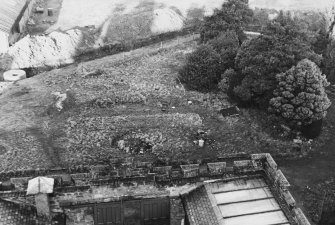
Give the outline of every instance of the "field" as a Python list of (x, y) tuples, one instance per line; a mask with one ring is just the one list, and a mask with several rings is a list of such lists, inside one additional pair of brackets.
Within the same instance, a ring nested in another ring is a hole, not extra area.
[[(156, 160), (171, 161), (185, 161), (223, 156), (234, 153), (268, 152), (278, 155), (303, 153), (289, 141), (274, 135), (270, 132), (273, 128), (266, 115), (256, 110), (241, 109), (240, 117), (223, 117), (218, 111), (231, 105), (225, 95), (206, 94), (185, 90), (177, 80), (178, 69), (184, 63), (186, 56), (197, 46), (192, 35), (160, 44), (91, 61), (43, 73), (29, 79), (18, 82), (0, 96), (0, 112), (2, 116), (0, 123), (0, 170), (6, 170), (63, 166), (86, 163), (104, 163), (120, 157), (136, 156), (146, 161)], [(315, 141), (315, 145), (324, 141), (329, 133), (325, 133), (319, 140)], [(205, 141), (205, 147), (199, 147), (197, 143), (202, 137)], [(67, 93), (67, 99), (59, 104), (60, 95)], [(60, 104), (62, 109), (58, 110)]]

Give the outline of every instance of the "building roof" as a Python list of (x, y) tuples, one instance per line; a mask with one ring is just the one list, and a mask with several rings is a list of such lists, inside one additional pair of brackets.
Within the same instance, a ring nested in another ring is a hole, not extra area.
[(269, 186), (262, 176), (255, 176), (257, 177), (236, 178), (225, 181), (223, 180), (205, 184), (201, 187), (191, 192), (184, 197), (185, 208), (188, 220), (190, 225), (214, 224), (227, 225), (270, 225), (275, 224), (288, 225), (292, 224), (287, 217)]
[(0, 224), (22, 225), (27, 224), (34, 224), (37, 220), (36, 210), (35, 209), (31, 207), (27, 207), (23, 205), (16, 204), (12, 202), (6, 201), (0, 199)]
[(263, 178), (256, 178), (238, 179), (230, 181), (223, 181), (207, 184), (205, 186), (212, 206), (213, 206), (219, 221), (223, 222), (219, 224), (232, 225), (267, 225), (276, 224), (289, 225), (290, 223), (269, 187)]
[(11, 30), (22, 10), (25, 7), (27, 0), (0, 0), (0, 31), (2, 31), (6, 33), (10, 33)]
[(199, 188), (198, 188), (187, 195), (184, 201), (186, 214), (190, 225), (205, 225), (203, 224), (219, 225), (219, 223), (216, 217), (215, 213), (208, 196), (206, 190), (204, 186), (203, 186)]

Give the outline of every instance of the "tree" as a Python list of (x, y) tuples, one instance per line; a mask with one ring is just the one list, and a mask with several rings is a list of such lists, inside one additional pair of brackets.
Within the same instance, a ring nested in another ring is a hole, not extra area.
[(306, 125), (325, 117), (327, 110), (331, 104), (324, 89), (329, 85), (325, 75), (324, 76), (317, 65), (308, 59), (304, 59), (295, 66), (284, 73), (280, 73), (276, 77), (278, 85), (273, 92), (274, 96), (270, 101), (269, 111), (278, 115), (289, 121), (293, 121), (298, 125)]
[(200, 32), (201, 42), (204, 43), (219, 36), (221, 32), (230, 31), (228, 30), (234, 31), (238, 34), (239, 40), (241, 44), (246, 37), (243, 31), (245, 27), (249, 24), (252, 19), (253, 15), (253, 11), (249, 8), (248, 4), (248, 0), (227, 0), (227, 2), (223, 3), (222, 8), (215, 10), (213, 15), (205, 18), (204, 22), (200, 28)]
[(234, 69), (227, 69), (221, 77), (221, 80), (218, 85), (219, 90), (223, 92), (229, 94), (227, 95), (231, 95), (232, 91), (231, 86), (232, 88), (232, 83), (233, 83), (235, 78), (237, 75), (237, 74)]
[(221, 66), (223, 67), (223, 71), (230, 68), (234, 68), (235, 66), (235, 58), (240, 47), (239, 42), (238, 36), (235, 31), (225, 31), (227, 32), (223, 32), (217, 37), (208, 42), (208, 44), (212, 46), (215, 51), (220, 55), (221, 61)]
[(318, 55), (311, 49), (311, 45), (307, 36), (296, 25), (289, 15), (285, 15), (281, 13), (278, 18), (270, 22), (264, 31), (264, 33), (256, 38), (247, 41), (243, 43), (236, 57), (236, 69), (241, 75), (239, 76), (241, 80), (234, 90), (235, 95), (241, 100), (246, 103), (252, 103), (263, 108), (268, 108), (268, 103), (277, 84), (276, 78), (276, 74), (284, 72), (298, 63), (301, 59), (308, 58), (319, 65), (321, 61), (322, 57)]
[(187, 88), (194, 90), (208, 92), (216, 88), (217, 84), (220, 80), (221, 74), (224, 72), (221, 63), (220, 55), (209, 45), (201, 45), (192, 53), (188, 56), (187, 61), (185, 65), (179, 72), (179, 77), (182, 83), (184, 83)]

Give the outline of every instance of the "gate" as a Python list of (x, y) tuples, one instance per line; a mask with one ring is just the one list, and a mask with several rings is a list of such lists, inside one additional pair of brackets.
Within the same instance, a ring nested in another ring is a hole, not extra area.
[(94, 210), (94, 220), (96, 225), (169, 225), (170, 217), (170, 207), (169, 198), (161, 198), (157, 199), (144, 199), (140, 200), (126, 201), (106, 203), (100, 203), (95, 205)]
[(121, 207), (121, 203), (119, 202), (115, 202), (117, 203), (102, 203), (95, 206), (94, 209), (95, 224), (98, 225), (123, 225), (122, 219)]

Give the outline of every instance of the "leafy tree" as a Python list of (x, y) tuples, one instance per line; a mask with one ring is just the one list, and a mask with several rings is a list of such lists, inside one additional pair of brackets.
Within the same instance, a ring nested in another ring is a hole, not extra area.
[(216, 88), (217, 84), (220, 80), (221, 75), (224, 71), (221, 65), (221, 59), (219, 54), (209, 45), (201, 45), (192, 53), (188, 56), (187, 61), (185, 65), (179, 72), (179, 77), (182, 83), (184, 83), (187, 88), (194, 90), (208, 92)]
[(259, 106), (267, 108), (268, 103), (277, 84), (276, 77), (275, 79), (276, 74), (284, 72), (298, 63), (301, 59), (308, 58), (319, 65), (321, 61), (322, 57), (318, 55), (311, 49), (311, 45), (307, 36), (299, 28), (294, 22), (289, 15), (285, 15), (281, 13), (278, 18), (270, 22), (264, 31), (264, 33), (258, 37), (244, 42), (237, 55), (235, 63), (237, 71), (241, 74), (239, 83), (234, 90), (235, 95), (240, 98), (243, 102), (250, 103), (254, 103)]
[(253, 11), (249, 8), (248, 4), (248, 0), (227, 0), (227, 2), (223, 3), (222, 8), (215, 10), (213, 15), (205, 18), (203, 25), (201, 26), (200, 33), (202, 43), (206, 43), (206, 42), (219, 36), (221, 32), (229, 31), (230, 30), (235, 31), (238, 35), (240, 44), (246, 38), (243, 31), (244, 29), (252, 19)]
[(274, 96), (270, 101), (269, 111), (279, 115), (285, 119), (296, 122), (298, 124), (305, 125), (321, 119), (325, 117), (327, 109), (329, 108), (331, 104), (325, 92), (325, 87), (329, 85), (325, 75), (324, 76), (317, 65), (308, 59), (304, 59), (298, 63), (298, 65), (293, 67), (284, 73), (277, 74), (276, 78), (279, 84), (274, 91)]
[(223, 92), (228, 93), (228, 95), (230, 95), (232, 91), (231, 86), (232, 88), (232, 83), (237, 75), (237, 74), (234, 69), (227, 69), (221, 77), (221, 80), (218, 85), (219, 90), (221, 90)]
[(330, 82), (335, 82), (335, 40), (333, 40), (329, 43), (328, 44), (324, 54), (323, 68), (323, 72), (325, 73), (327, 77)]
[(208, 42), (208, 44), (212, 46), (215, 51), (220, 55), (221, 61), (221, 66), (223, 67), (223, 71), (230, 68), (234, 68), (235, 62), (235, 58), (237, 54), (239, 47), (240, 47), (239, 42), (238, 35), (233, 31), (226, 31), (228, 32), (223, 32), (217, 37)]

